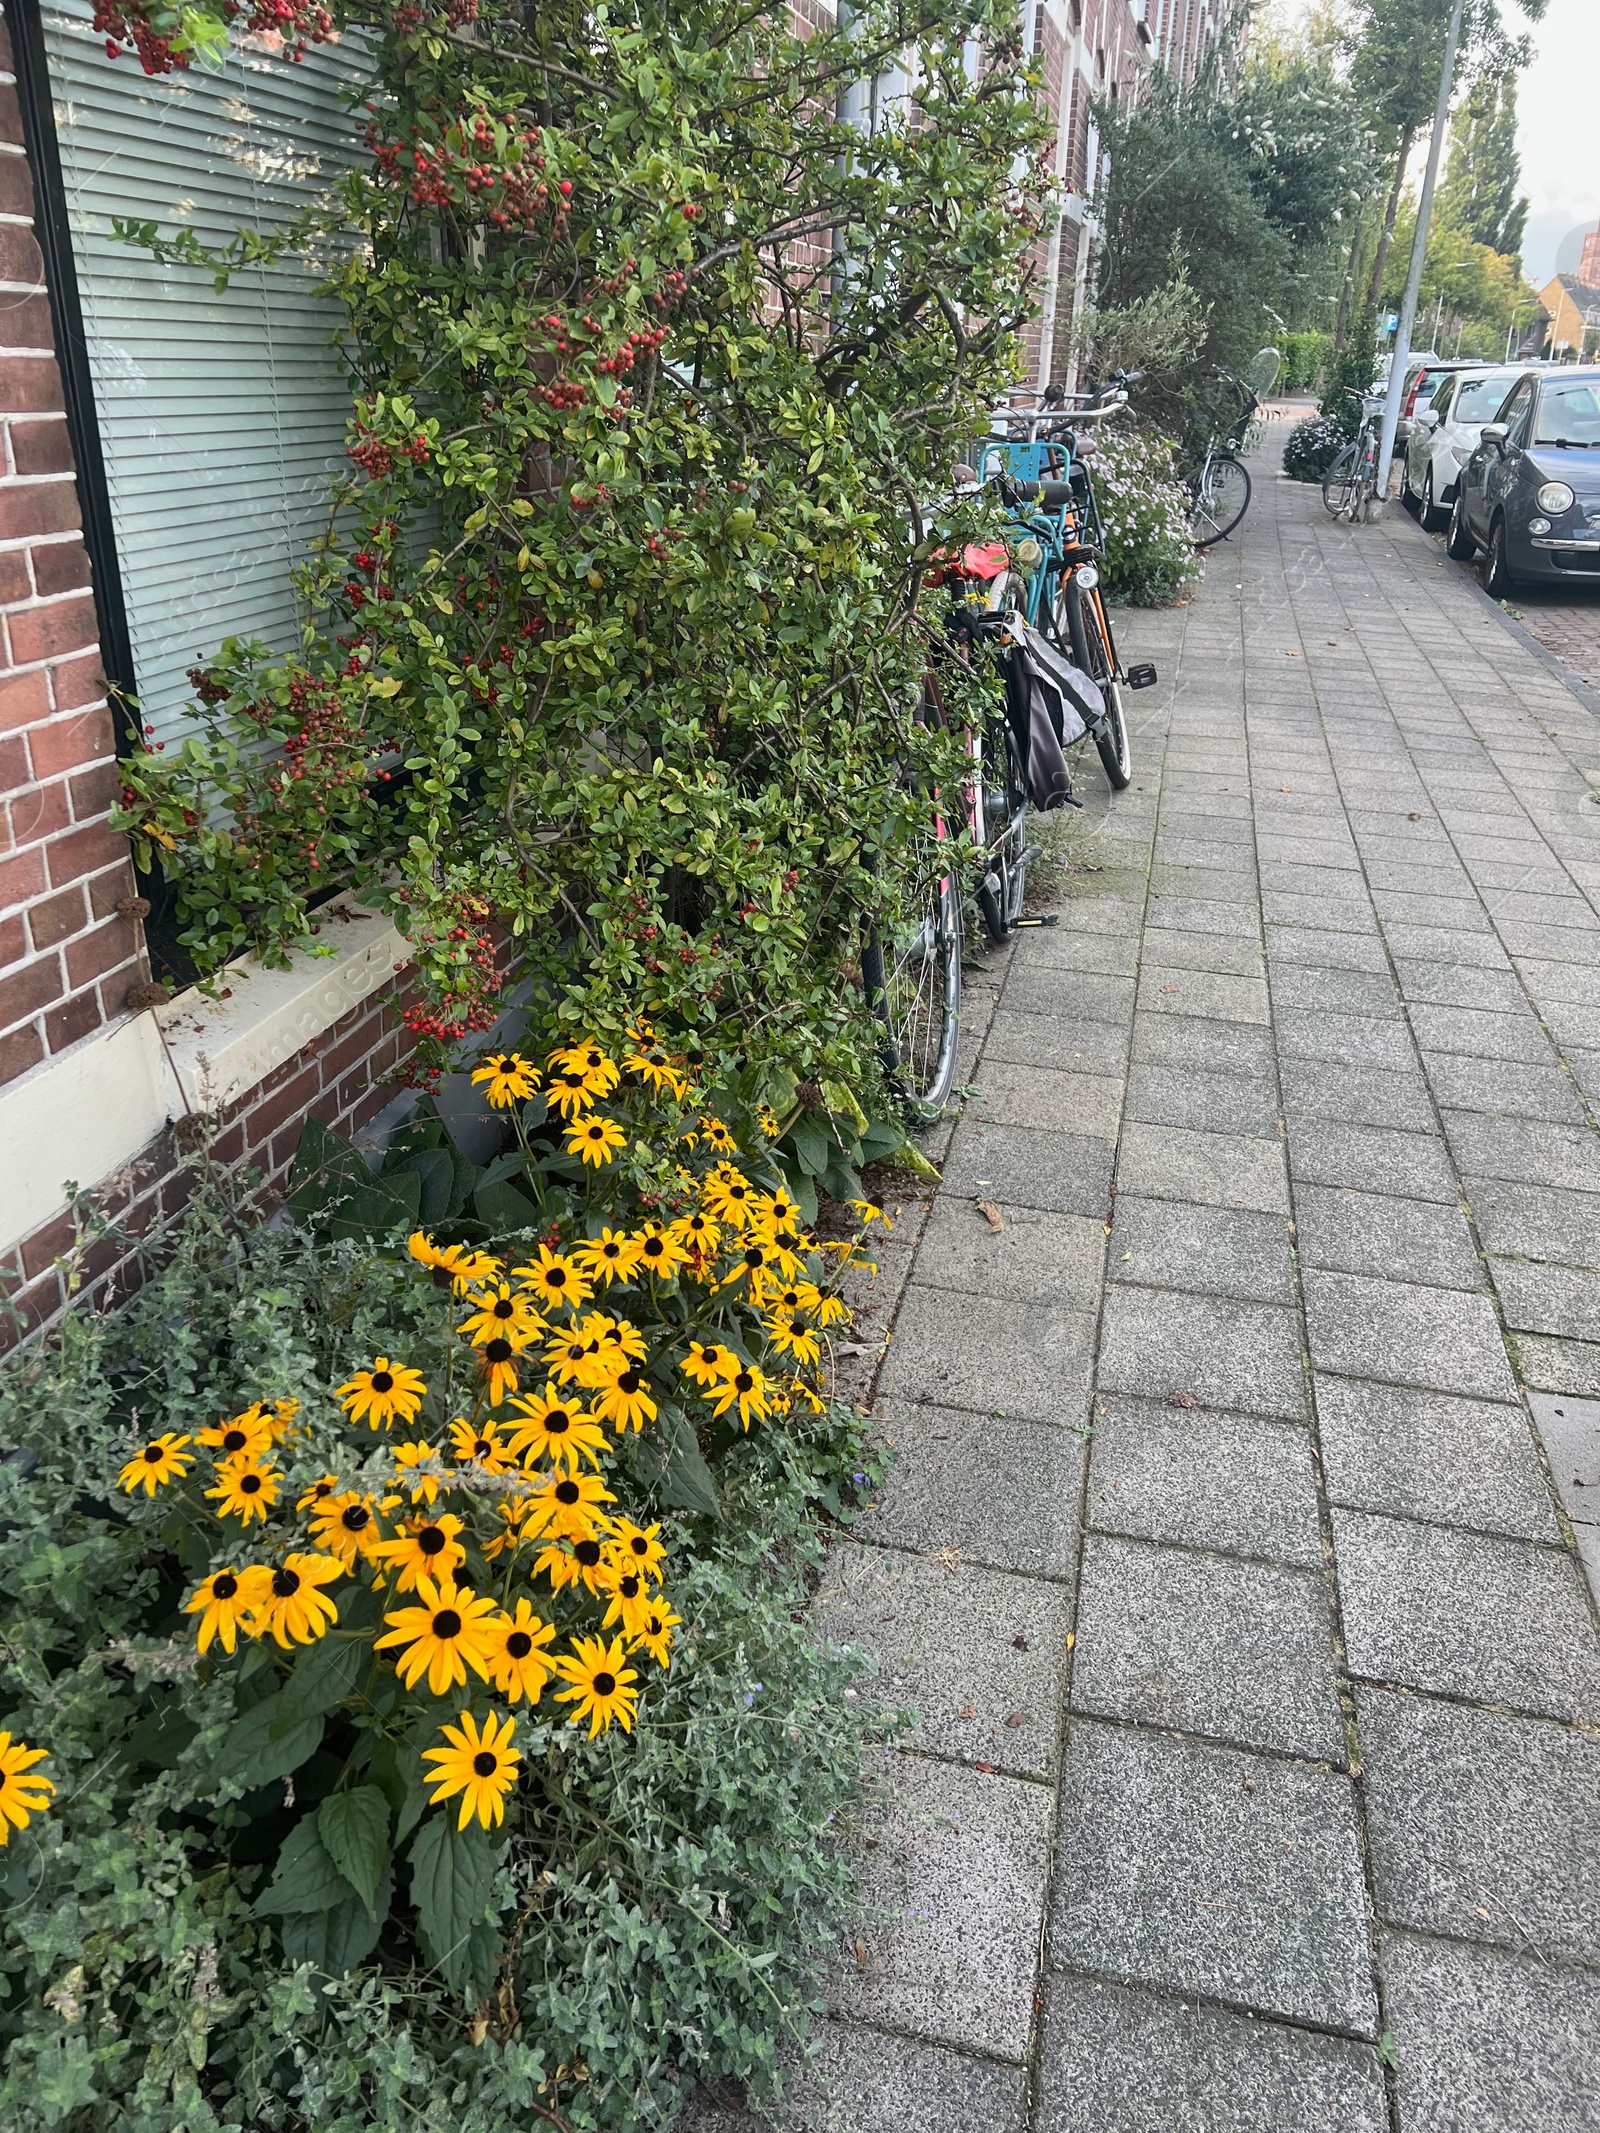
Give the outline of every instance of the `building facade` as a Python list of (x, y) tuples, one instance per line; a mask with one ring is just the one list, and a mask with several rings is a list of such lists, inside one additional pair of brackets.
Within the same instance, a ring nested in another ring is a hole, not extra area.
[[(1556, 276), (1541, 292), (1541, 302), (1548, 320), (1545, 339), (1545, 353), (1556, 360), (1585, 361), (1600, 353), (1600, 269), (1591, 281), (1588, 274)], [(1584, 257), (1588, 259), (1590, 247), (1600, 254), (1600, 231), (1589, 238)]]

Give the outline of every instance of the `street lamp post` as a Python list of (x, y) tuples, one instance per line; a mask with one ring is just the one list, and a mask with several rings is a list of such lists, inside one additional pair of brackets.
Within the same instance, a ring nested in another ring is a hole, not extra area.
[(1522, 310), (1537, 311), (1542, 307), (1539, 299), (1527, 300), (1514, 306), (1507, 334), (1505, 360), (1508, 365), (1512, 360), (1512, 346), (1516, 331), (1517, 314)]
[(1369, 510), (1373, 519), (1381, 516), (1393, 454), (1434, 200), (1462, 26), (1464, 0), (1453, 0), (1441, 74), (1438, 102), (1419, 207), (1411, 261), (1395, 343), (1383, 417), (1378, 462), (1378, 494)]

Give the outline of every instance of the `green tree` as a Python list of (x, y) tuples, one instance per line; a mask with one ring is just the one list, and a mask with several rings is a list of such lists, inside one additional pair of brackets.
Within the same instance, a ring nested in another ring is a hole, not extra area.
[(1448, 169), (1439, 196), (1439, 216), (1472, 242), (1500, 255), (1519, 258), (1529, 203), (1520, 193), (1521, 167), (1517, 144), (1517, 86), (1515, 74), (1483, 72), (1476, 77), (1452, 123)]

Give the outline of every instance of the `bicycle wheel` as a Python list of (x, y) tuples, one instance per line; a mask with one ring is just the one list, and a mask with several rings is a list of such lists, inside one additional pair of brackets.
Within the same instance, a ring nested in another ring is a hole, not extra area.
[(1335, 519), (1352, 516), (1359, 490), (1360, 470), (1360, 454), (1356, 440), (1351, 440), (1340, 451), (1325, 473), (1322, 486), (1322, 496), (1326, 508)]
[(1100, 760), (1113, 790), (1124, 790), (1131, 781), (1131, 745), (1109, 633), (1096, 589), (1083, 590), (1076, 573), (1067, 578), (1058, 601), (1058, 613), (1064, 610), (1066, 637), (1075, 663), (1099, 685), (1105, 701), (1105, 716), (1094, 736)]
[(869, 1004), (884, 1025), (883, 1056), (889, 1081), (916, 1122), (928, 1123), (942, 1112), (954, 1085), (959, 1027), (962, 936), (959, 885), (949, 862), (949, 842), (942, 835), (932, 841), (907, 902), (908, 920), (891, 939), (874, 938), (862, 952), (862, 976)]
[(1248, 471), (1238, 459), (1230, 455), (1209, 456), (1201, 476), (1191, 517), (1194, 545), (1201, 550), (1227, 537), (1241, 522), (1251, 502), (1251, 483)]
[(986, 933), (996, 945), (1009, 938), (1022, 914), (1029, 857), (1027, 821), (1028, 796), (1025, 773), (1009, 718), (1002, 713), (986, 720), (973, 757), (974, 788), (988, 864), (975, 894)]

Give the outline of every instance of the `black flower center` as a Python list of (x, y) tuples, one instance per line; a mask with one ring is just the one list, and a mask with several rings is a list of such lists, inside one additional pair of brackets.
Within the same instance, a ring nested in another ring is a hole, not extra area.
[(286, 1599), (292, 1596), (300, 1589), (301, 1581), (300, 1575), (292, 1570), (286, 1568), (276, 1571), (273, 1576), (271, 1588), (274, 1596), (280, 1599)]
[(503, 1364), (510, 1361), (514, 1352), (510, 1342), (498, 1336), (487, 1344), (484, 1352), (491, 1364)]
[(512, 1319), (516, 1314), (516, 1307), (514, 1301), (509, 1298), (500, 1298), (492, 1305), (492, 1315), (501, 1320)]
[(765, 1255), (763, 1249), (757, 1246), (746, 1248), (744, 1255), (745, 1264), (753, 1269), (758, 1268), (764, 1263)]
[(472, 1456), (476, 1459), (483, 1460), (490, 1456), (494, 1449), (492, 1441), (481, 1437), (474, 1441)]
[(227, 1600), (233, 1598), (238, 1590), (238, 1579), (230, 1573), (224, 1572), (217, 1575), (213, 1581), (213, 1598), (217, 1600)]
[(533, 1650), (533, 1638), (525, 1631), (513, 1631), (506, 1639), (506, 1651), (513, 1659), (522, 1660)]
[(619, 1580), (618, 1589), (622, 1597), (630, 1600), (637, 1597), (641, 1589), (639, 1577), (630, 1574)]
[(548, 1434), (563, 1434), (569, 1430), (571, 1419), (565, 1410), (551, 1410), (544, 1419), (544, 1428)]
[(616, 1382), (619, 1389), (626, 1395), (631, 1397), (638, 1393), (642, 1384), (642, 1374), (635, 1368), (630, 1368), (620, 1374)]
[(581, 1491), (577, 1482), (569, 1478), (558, 1483), (554, 1492), (556, 1500), (569, 1507), (578, 1503), (581, 1499)]
[(358, 1533), (365, 1529), (370, 1522), (371, 1516), (370, 1511), (363, 1505), (351, 1505), (344, 1510), (341, 1522), (345, 1529), (353, 1533)]
[(447, 1537), (439, 1526), (429, 1526), (422, 1529), (417, 1536), (417, 1546), (423, 1554), (430, 1557), (440, 1553), (447, 1547)]
[(261, 1475), (250, 1473), (241, 1477), (239, 1484), (242, 1493), (249, 1495), (259, 1492), (263, 1485)]
[(590, 1125), (586, 1130), (586, 1137), (592, 1141), (604, 1139), (604, 1129), (602, 1125), (596, 1123)]
[(479, 1777), (486, 1778), (494, 1775), (499, 1766), (498, 1757), (491, 1751), (481, 1750), (473, 1758), (473, 1770)]
[(585, 1568), (593, 1568), (598, 1565), (601, 1557), (601, 1551), (599, 1543), (593, 1540), (584, 1540), (577, 1543), (574, 1552), (576, 1558)]
[(748, 1371), (742, 1370), (736, 1374), (733, 1382), (736, 1389), (741, 1394), (750, 1392), (754, 1386), (754, 1376)]
[(602, 1063), (602, 1058), (600, 1054), (592, 1051), (586, 1055), (585, 1064), (587, 1070), (592, 1072), (600, 1067)]
[(249, 1436), (245, 1431), (235, 1428), (225, 1432), (222, 1441), (222, 1449), (226, 1455), (235, 1453), (245, 1448), (249, 1441)]
[(602, 1671), (593, 1676), (593, 1689), (595, 1694), (603, 1698), (612, 1696), (617, 1686), (615, 1677), (609, 1671)]
[(664, 1248), (661, 1238), (652, 1236), (644, 1240), (643, 1247), (644, 1256), (650, 1258), (661, 1256)]
[(394, 1389), (394, 1379), (392, 1373), (385, 1370), (372, 1373), (370, 1382), (372, 1390), (381, 1394), (386, 1394)]
[(601, 1255), (608, 1259), (615, 1260), (621, 1256), (621, 1247), (613, 1242), (608, 1242), (601, 1247)]
[(462, 1632), (462, 1618), (454, 1608), (444, 1608), (436, 1612), (432, 1619), (432, 1631), (435, 1637), (442, 1640), (454, 1639)]
[(546, 1278), (549, 1286), (558, 1289), (564, 1287), (566, 1279), (566, 1270), (558, 1266), (553, 1266), (547, 1270)]
[(158, 1443), (151, 1443), (146, 1446), (142, 1455), (144, 1462), (148, 1464), (157, 1464), (164, 1460), (166, 1455), (164, 1447)]
[(648, 1554), (649, 1546), (647, 1538), (642, 1535), (635, 1535), (631, 1539), (629, 1544), (635, 1555), (641, 1558)]

